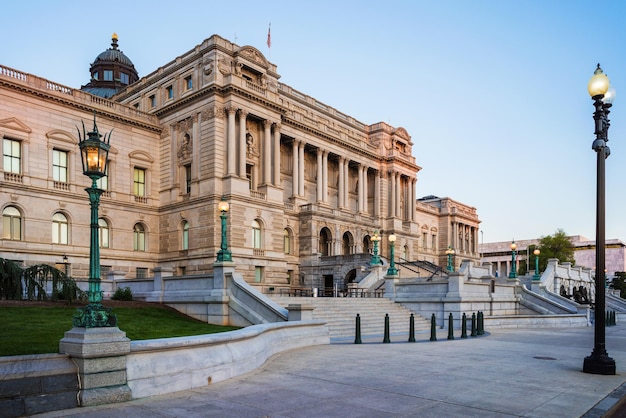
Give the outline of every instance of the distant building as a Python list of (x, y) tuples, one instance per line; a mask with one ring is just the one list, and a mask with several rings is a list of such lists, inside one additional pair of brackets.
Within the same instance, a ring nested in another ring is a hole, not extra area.
[[(507, 276), (511, 270), (512, 252), (510, 247), (511, 241), (484, 243), (479, 246), (482, 263), (491, 263), (500, 276)], [(605, 258), (605, 267), (607, 271), (607, 278), (612, 279), (617, 271), (626, 271), (626, 243), (616, 239), (611, 239), (606, 241)], [(569, 237), (574, 247), (574, 253), (575, 265), (595, 269), (595, 241), (579, 235)], [(530, 255), (529, 250), (529, 246), (538, 246), (541, 239), (532, 239), (530, 240), (514, 240), (517, 246), (516, 253), (516, 260), (525, 267)], [(534, 265), (530, 265), (529, 270), (534, 270)]]
[(223, 197), (230, 203), (227, 234), (234, 262), (247, 281), (263, 290), (276, 286), (345, 287), (355, 272), (338, 275), (334, 270), (320, 271), (320, 265), (350, 262), (350, 257), (371, 252), (373, 232), (379, 231), (381, 255), (389, 257), (389, 235), (396, 235), (396, 256), (405, 260), (425, 260), (445, 266), (445, 249), (452, 244), (463, 259), (479, 260), (477, 234), (480, 221), (474, 208), (448, 198), (429, 197), (417, 200), (416, 187), (419, 168), (414, 159), (412, 138), (405, 129), (381, 122), (368, 125), (279, 81), (278, 68), (253, 46), (241, 46), (215, 35), (140, 79), (131, 60), (119, 50), (116, 34), (110, 48), (97, 56), (90, 69), (90, 82), (78, 90), (0, 65), (0, 136), (4, 153), (0, 165), (0, 208), (3, 218), (0, 231), (0, 257), (21, 261), (26, 265), (46, 263), (69, 269), (74, 278), (88, 277), (90, 216), (88, 196), (89, 179), (83, 175), (76, 128), (83, 120), (88, 131), (95, 112), (100, 133), (112, 131), (108, 175), (98, 184), (104, 191), (100, 204), (99, 221), (101, 272), (114, 271), (119, 278), (146, 277), (155, 268), (171, 270), (174, 275), (210, 275), (221, 243), (220, 213), (216, 207)]

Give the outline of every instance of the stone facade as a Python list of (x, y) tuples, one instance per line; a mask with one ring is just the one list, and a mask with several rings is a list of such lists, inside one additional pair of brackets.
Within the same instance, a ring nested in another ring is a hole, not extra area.
[[(108, 270), (128, 278), (143, 277), (156, 267), (172, 269), (177, 276), (211, 273), (221, 242), (220, 212), (216, 208), (222, 197), (229, 202), (227, 238), (237, 270), (253, 286), (311, 286), (319, 281), (320, 258), (371, 252), (371, 237), (376, 229), (381, 237), (381, 255), (389, 257), (388, 235), (396, 234), (396, 256), (406, 260), (424, 260), (446, 266), (445, 249), (451, 244), (463, 259), (478, 260), (477, 236), (479, 221), (476, 209), (448, 198), (416, 198), (417, 175), (421, 168), (416, 164), (411, 137), (405, 129), (380, 122), (369, 126), (281, 82), (276, 66), (252, 46), (239, 46), (214, 34), (190, 51), (163, 65), (108, 100), (5, 67), (0, 67), (0, 136), (19, 148), (0, 161), (0, 208), (3, 212), (1, 257), (33, 263), (55, 264), (79, 278), (88, 276), (89, 236), (88, 178), (82, 175), (76, 128), (83, 120), (88, 130), (95, 111), (102, 134), (113, 129), (107, 187), (100, 203), (100, 215), (108, 243), (100, 252), (103, 276)], [(58, 180), (58, 153), (67, 156), (67, 179)], [(344, 287), (349, 274), (333, 278), (334, 283)], [(66, 221), (54, 219), (59, 212)], [(6, 167), (16, 160), (19, 167)], [(57, 234), (68, 234), (60, 241)]]

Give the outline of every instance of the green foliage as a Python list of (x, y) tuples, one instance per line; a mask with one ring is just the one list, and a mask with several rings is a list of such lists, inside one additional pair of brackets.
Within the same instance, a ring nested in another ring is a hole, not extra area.
[[(547, 265), (547, 260), (551, 258), (557, 258), (560, 263), (569, 262), (573, 265), (575, 264), (574, 255), (574, 246), (565, 232), (561, 229), (557, 229), (557, 231), (552, 235), (545, 236), (541, 238), (539, 248), (541, 252), (539, 256), (540, 258), (539, 267), (541, 272), (545, 269)], [(531, 261), (534, 262), (534, 257)]]
[[(69, 306), (42, 306), (37, 302), (32, 302), (32, 306), (1, 306), (0, 311), (0, 321), (3, 325), (2, 339), (0, 337), (0, 356), (54, 353), (58, 353), (60, 340), (72, 326), (72, 316), (77, 308)], [(113, 308), (113, 312), (117, 315), (119, 326), (131, 340), (139, 340), (208, 334), (240, 329), (236, 327), (214, 325), (193, 319), (163, 305), (153, 304), (155, 306), (129, 307), (121, 307)]]
[(610, 286), (610, 288), (618, 290), (620, 290), (620, 297), (622, 298), (626, 298), (626, 272), (616, 272), (612, 282)]
[[(45, 264), (36, 265), (23, 269), (15, 261), (0, 258), (0, 299), (22, 300), (24, 293), (27, 300), (65, 300), (71, 303), (76, 300), (86, 300), (86, 292), (79, 289), (75, 281), (56, 268)], [(46, 291), (50, 283), (51, 294), (49, 297)]]
[(122, 288), (117, 288), (117, 289), (111, 299), (115, 300), (124, 301), (132, 301), (133, 297), (131, 289), (129, 287), (126, 287)]

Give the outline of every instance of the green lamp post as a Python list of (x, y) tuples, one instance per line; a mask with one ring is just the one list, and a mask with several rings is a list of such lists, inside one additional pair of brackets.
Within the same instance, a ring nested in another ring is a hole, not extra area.
[(541, 276), (540, 277), (539, 270), (539, 260), (540, 250), (537, 248), (536, 248), (533, 253), (535, 256), (535, 272), (533, 278), (535, 280), (539, 280)]
[(513, 279), (517, 278), (517, 274), (516, 255), (516, 250), (517, 246), (514, 241), (513, 241), (510, 247), (512, 251), (512, 259), (511, 270), (508, 277), (512, 279)]
[(595, 315), (594, 324), (594, 348), (590, 356), (584, 357), (583, 372), (593, 374), (616, 375), (616, 361), (608, 355), (605, 345), (605, 327), (606, 323), (605, 312), (605, 182), (605, 161), (611, 152), (607, 145), (609, 124), (608, 117), (616, 91), (610, 86), (610, 81), (598, 64), (597, 68), (588, 84), (588, 91), (594, 103), (595, 140), (592, 144), (592, 149), (597, 153), (597, 183), (596, 206), (596, 231), (595, 286), (596, 290), (594, 311)]
[(227, 235), (227, 213), (229, 210), (229, 205), (224, 196), (218, 204), (218, 209), (221, 213), (220, 217), (221, 219), (221, 246), (219, 251), (217, 255), (217, 262), (232, 262), (232, 256), (231, 252), (228, 248)]
[(373, 243), (373, 254), (371, 258), (370, 265), (379, 265), (380, 263), (380, 258), (378, 252), (378, 244), (381, 239), (379, 234), (377, 230), (375, 230), (371, 240)]
[(94, 124), (93, 131), (87, 133), (83, 122), (82, 135), (78, 127), (79, 144), (84, 175), (88, 176), (92, 180), (91, 187), (85, 189), (89, 196), (91, 210), (90, 231), (90, 247), (88, 293), (89, 304), (84, 308), (80, 308), (73, 318), (73, 326), (78, 327), (92, 328), (97, 327), (117, 327), (117, 317), (107, 308), (102, 305), (102, 292), (100, 286), (100, 265), (98, 211), (100, 197), (103, 191), (97, 187), (97, 181), (107, 175), (108, 157), (111, 132), (103, 136), (99, 133), (96, 123), (96, 116), (94, 111)]
[(449, 246), (445, 253), (446, 253), (447, 257), (447, 270), (450, 272), (454, 272), (453, 257), (455, 253), (454, 249), (450, 246)]
[(394, 253), (394, 249), (396, 238), (395, 234), (391, 234), (388, 238), (390, 245), (390, 265), (387, 271), (387, 275), (397, 275), (399, 271), (395, 268)]

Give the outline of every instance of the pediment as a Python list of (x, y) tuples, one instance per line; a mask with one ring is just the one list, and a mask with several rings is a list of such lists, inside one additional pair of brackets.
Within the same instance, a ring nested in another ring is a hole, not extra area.
[(0, 127), (26, 133), (31, 133), (32, 129), (16, 118), (14, 117), (4, 119), (0, 120)]
[(129, 158), (132, 159), (138, 160), (151, 163), (155, 161), (154, 160), (153, 157), (149, 154), (143, 151), (134, 151), (129, 154)]
[(262, 53), (257, 49), (251, 46), (243, 46), (237, 53), (238, 56), (245, 58), (250, 61), (266, 69), (269, 67), (269, 63)]
[(46, 133), (46, 137), (50, 140), (54, 140), (73, 144), (77, 144), (78, 140), (72, 135), (66, 131), (57, 129), (53, 129)]

